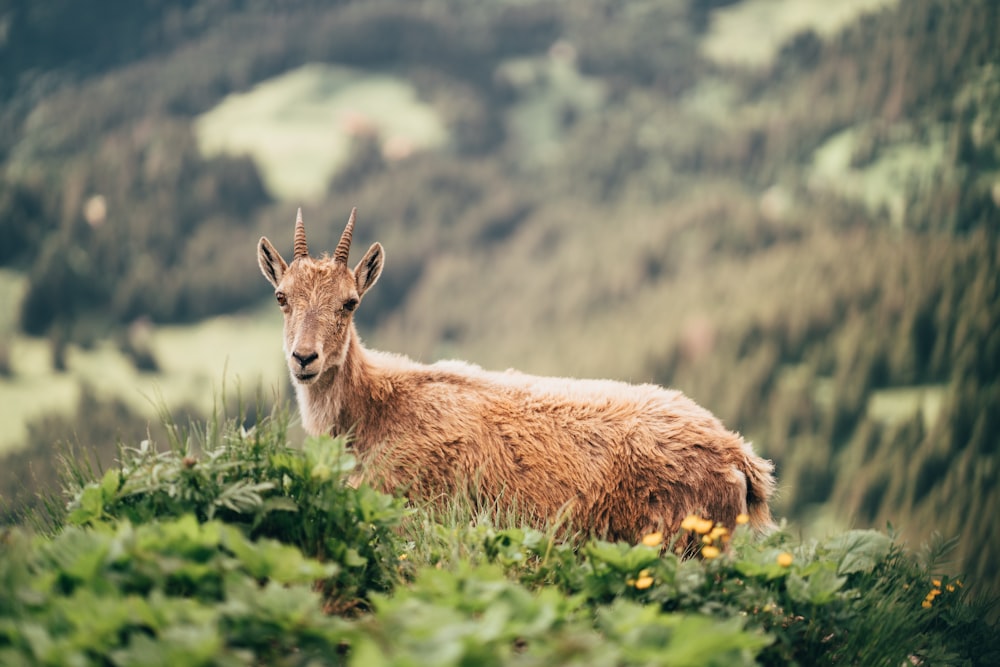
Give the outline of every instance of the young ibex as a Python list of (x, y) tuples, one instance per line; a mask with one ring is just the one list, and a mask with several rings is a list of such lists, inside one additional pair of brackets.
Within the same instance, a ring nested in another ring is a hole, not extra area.
[(288, 265), (265, 237), (259, 240), (258, 261), (284, 315), (284, 350), (305, 429), (311, 434), (349, 434), (362, 468), (371, 474), (369, 480), (387, 491), (405, 490), (413, 497), (432, 499), (467, 492), (474, 503), (513, 504), (540, 523), (568, 512), (574, 527), (608, 539), (635, 540), (655, 530), (672, 535), (692, 512), (730, 526), (745, 512), (756, 530), (772, 525), (768, 502), (774, 488), (773, 465), (755, 454), (750, 444), (680, 392), (651, 385), (633, 385), (607, 380), (580, 380), (532, 376), (513, 371), (492, 372), (455, 360), (428, 365), (364, 348), (353, 324), (354, 312), (383, 269), (384, 250), (375, 242), (353, 270), (347, 265), (356, 213), (354, 209), (332, 257), (309, 257), (300, 208), (295, 225), (293, 261)]

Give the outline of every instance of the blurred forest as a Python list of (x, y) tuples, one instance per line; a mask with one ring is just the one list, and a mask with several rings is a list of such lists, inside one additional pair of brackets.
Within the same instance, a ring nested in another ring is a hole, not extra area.
[[(386, 272), (357, 315), (368, 344), (427, 360), (458, 356), (492, 368), (656, 382), (682, 389), (777, 463), (781, 491), (774, 511), (805, 526), (893, 526), (915, 546), (935, 532), (959, 538), (955, 568), (1000, 592), (1000, 530), (992, 514), (1000, 504), (1000, 10), (993, 0), (900, 0), (863, 14), (832, 33), (807, 28), (790, 36), (766, 64), (714, 59), (702, 48), (719, 15), (761, 0), (405, 1), (110, 0), (99, 14), (68, 0), (10, 0), (0, 10), (0, 276), (22, 287), (0, 291), (0, 382), (15, 387), (26, 370), (17, 364), (18, 339), (48, 339), (50, 371), (73, 373), (66, 352), (111, 339), (142, 373), (157, 374), (161, 360), (143, 331), (258, 307), (272, 297), (255, 263), (255, 239), (265, 233), (287, 254), (296, 205), (304, 204), (311, 248), (332, 248), (352, 205), (360, 208), (356, 246), (379, 239), (387, 249)], [(235, 93), (313, 62), (402, 77), (440, 117), (449, 137), (442, 148), (396, 152), (376, 129), (352, 134), (349, 158), (315, 201), (287, 201), (267, 186), (262, 165), (248, 154), (208, 155), (199, 147), (195, 120)], [(53, 411), (30, 420), (26, 440), (0, 460), (3, 521), (16, 521), (38, 492), (55, 487), (55, 456), (69, 441), (77, 454), (109, 463), (118, 441), (133, 444), (155, 428), (92, 377), (82, 381), (74, 411)], [(278, 335), (259, 356), (281, 357)]]

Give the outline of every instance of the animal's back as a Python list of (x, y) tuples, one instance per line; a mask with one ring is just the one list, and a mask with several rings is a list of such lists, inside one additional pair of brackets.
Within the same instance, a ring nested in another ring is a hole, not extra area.
[[(748, 479), (755, 464), (771, 465), (756, 457), (739, 436), (727, 430), (713, 415), (679, 392), (652, 385), (634, 385), (608, 380), (578, 380), (533, 376), (514, 371), (490, 372), (457, 361), (401, 367), (392, 383), (394, 395), (384, 400), (378, 423), (358, 424), (357, 435), (378, 452), (375, 467), (383, 471), (387, 485), (409, 487), (422, 496), (448, 495), (460, 487), (474, 498), (507, 498), (543, 521), (568, 508), (576, 525), (610, 538), (633, 540), (652, 530), (677, 531), (686, 513), (697, 512), (731, 526), (737, 514), (748, 511)], [(757, 490), (765, 504), (771, 488)], [(757, 517), (758, 523), (770, 521), (769, 514)]]

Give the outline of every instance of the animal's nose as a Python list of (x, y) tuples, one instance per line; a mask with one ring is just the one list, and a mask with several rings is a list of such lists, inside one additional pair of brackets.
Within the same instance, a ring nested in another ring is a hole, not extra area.
[(318, 355), (315, 351), (304, 351), (302, 352), (296, 351), (291, 354), (297, 361), (302, 368), (304, 368), (312, 362), (317, 359)]

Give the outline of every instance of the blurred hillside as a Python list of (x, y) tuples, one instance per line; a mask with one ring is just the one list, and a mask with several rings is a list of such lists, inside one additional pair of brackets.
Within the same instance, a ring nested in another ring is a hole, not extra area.
[[(63, 439), (113, 455), (115, 438), (141, 439), (148, 420), (120, 400), (131, 389), (96, 372), (80, 378), (75, 355), (111, 342), (141, 375), (166, 381), (175, 356), (194, 352), (159, 346), (162, 327), (250, 309), (271, 298), (254, 260), (254, 243), (264, 233), (288, 252), (295, 207), (303, 204), (312, 248), (332, 248), (352, 205), (360, 207), (357, 246), (379, 239), (387, 249), (386, 272), (357, 315), (368, 344), (427, 360), (455, 356), (491, 367), (662, 383), (685, 390), (777, 462), (781, 489), (775, 512), (812, 527), (891, 524), (916, 545), (935, 531), (960, 537), (957, 568), (997, 587), (1000, 533), (990, 514), (1000, 503), (1000, 6), (990, 0), (909, 0), (847, 3), (855, 14), (831, 16), (812, 0), (678, 0), (473, 3), (460, 0), (271, 3), (218, 0), (110, 2), (98, 18), (63, 0), (8, 2), (0, 15), (0, 383), (37, 406), (53, 397), (27, 393), (29, 375), (60, 374), (88, 387), (54, 413), (30, 419), (24, 444), (6, 459), (0, 494), (25, 502), (17, 483), (51, 484), (52, 448)], [(265, 112), (237, 106), (220, 126), (206, 120), (234, 100), (259, 100), (261, 88), (291, 96)], [(435, 116), (445, 136), (424, 142), (405, 121), (417, 111)], [(290, 199), (274, 176), (304, 170), (313, 186)], [(756, 30), (761, 14), (798, 16), (783, 33)], [(281, 364), (278, 330), (252, 362)], [(50, 352), (26, 367), (20, 351), (43, 337)], [(243, 121), (252, 129), (234, 145), (218, 133)], [(190, 388), (191, 405), (213, 392), (208, 382)], [(225, 357), (224, 341), (198, 355)], [(278, 327), (277, 309), (256, 316)], [(294, 127), (253, 126), (259, 117)]]

